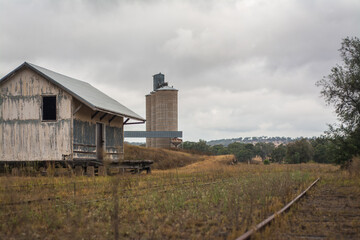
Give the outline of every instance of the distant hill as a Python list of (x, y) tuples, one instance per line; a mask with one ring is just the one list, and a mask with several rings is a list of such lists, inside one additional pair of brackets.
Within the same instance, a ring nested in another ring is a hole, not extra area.
[(269, 143), (273, 143), (276, 145), (285, 144), (301, 139), (303, 139), (303, 137), (294, 138), (286, 137), (272, 137), (262, 136), (260, 137), (243, 137), (228, 139), (212, 140), (207, 142), (207, 144), (211, 146), (218, 145), (222, 145), (227, 146), (232, 143), (236, 142), (245, 143), (256, 143), (260, 142)]

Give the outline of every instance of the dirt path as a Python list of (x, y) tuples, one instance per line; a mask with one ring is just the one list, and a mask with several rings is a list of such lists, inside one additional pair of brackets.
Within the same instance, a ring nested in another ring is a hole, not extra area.
[(234, 156), (232, 155), (220, 155), (216, 156), (205, 156), (203, 160), (178, 168), (174, 168), (166, 170), (156, 170), (152, 171), (152, 173), (157, 173), (172, 172), (185, 173), (206, 172), (219, 170), (224, 169), (230, 170), (232, 165), (233, 167)]
[(307, 194), (296, 206), (283, 216), (279, 218), (276, 223), (271, 226), (259, 237), (269, 239), (360, 239), (360, 179), (333, 175), (323, 177), (320, 183)]

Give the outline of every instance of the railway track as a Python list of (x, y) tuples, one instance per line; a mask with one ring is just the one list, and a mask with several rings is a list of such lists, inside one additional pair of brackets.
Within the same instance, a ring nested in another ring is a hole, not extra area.
[(242, 235), (239, 237), (235, 239), (238, 240), (243, 240), (248, 239), (253, 235), (257, 232), (256, 231), (263, 229), (266, 226), (278, 216), (286, 211), (295, 203), (307, 193), (320, 179), (321, 178), (317, 178), (311, 185), (296, 197), (290, 202), (281, 209), (264, 220)]
[(360, 200), (359, 183), (349, 181), (348, 179), (342, 180), (336, 180), (327, 178), (322, 181), (321, 185), (309, 191), (302, 201), (297, 204), (296, 208), (290, 211), (288, 221), (279, 221), (274, 227), (270, 226), (270, 234), (266, 236), (260, 234), (258, 238), (275, 239), (288, 239), (292, 240), (305, 239), (360, 239)]

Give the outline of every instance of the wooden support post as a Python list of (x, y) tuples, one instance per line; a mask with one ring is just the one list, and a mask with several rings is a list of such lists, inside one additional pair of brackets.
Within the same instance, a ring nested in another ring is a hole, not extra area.
[(110, 119), (109, 120), (109, 125), (111, 122), (112, 121), (116, 118), (116, 115), (115, 115)]
[(105, 113), (100, 117), (100, 121), (106, 117), (107, 115), (107, 113)]
[(16, 167), (12, 168), (12, 172), (11, 170), (12, 176), (19, 176), (19, 169)]
[(78, 176), (83, 176), (83, 167), (78, 165), (79, 166), (75, 166), (75, 175)]
[(127, 124), (127, 123), (130, 119), (131, 118), (127, 118), (123, 123), (123, 125)]
[(99, 166), (98, 169), (98, 176), (106, 176), (106, 167), (104, 166)]
[(44, 167), (40, 167), (39, 170), (40, 174), (43, 176), (47, 175), (46, 174), (46, 169)]
[(80, 104), (75, 110), (74, 109), (73, 116), (80, 110), (83, 105), (84, 104)]
[(99, 112), (100, 111), (96, 111), (91, 117), (92, 120)]
[(86, 170), (86, 175), (89, 177), (94, 177), (95, 176), (94, 167), (95, 166), (88, 166)]

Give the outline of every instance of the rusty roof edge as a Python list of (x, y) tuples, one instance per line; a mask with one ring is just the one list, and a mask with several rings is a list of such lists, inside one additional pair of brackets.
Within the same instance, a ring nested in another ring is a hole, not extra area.
[(111, 111), (107, 110), (108, 109), (104, 109), (97, 107), (96, 106), (94, 110), (100, 111), (101, 112), (108, 113), (114, 115), (116, 115), (122, 117), (133, 119), (137, 120), (142, 121), (145, 123), (146, 120), (142, 118), (138, 118), (133, 116), (131, 116), (124, 114)]

